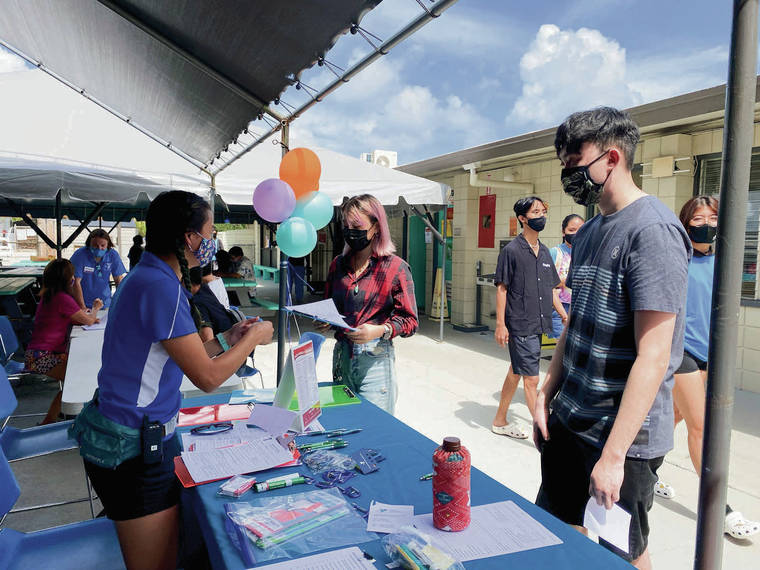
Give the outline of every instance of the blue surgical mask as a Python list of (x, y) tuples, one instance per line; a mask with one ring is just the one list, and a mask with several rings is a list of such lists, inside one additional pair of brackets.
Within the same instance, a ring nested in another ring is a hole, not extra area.
[(92, 255), (96, 258), (100, 258), (104, 256), (107, 250), (103, 250), (99, 248), (95, 247), (89, 247), (89, 249)]
[(193, 251), (193, 252), (201, 267), (202, 267), (210, 263), (214, 260), (217, 249), (215, 240), (206, 238), (199, 233), (195, 232), (202, 240), (197, 250)]

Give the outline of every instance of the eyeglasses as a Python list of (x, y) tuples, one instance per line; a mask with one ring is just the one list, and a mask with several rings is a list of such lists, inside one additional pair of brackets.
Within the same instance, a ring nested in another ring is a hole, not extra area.
[(715, 226), (718, 222), (718, 215), (712, 215), (706, 218), (707, 217), (701, 216), (696, 216), (691, 219), (691, 223), (696, 226), (707, 224)]
[(232, 430), (233, 426), (232, 422), (220, 422), (218, 423), (208, 424), (195, 427), (190, 430), (192, 434), (199, 435), (213, 435), (221, 433)]

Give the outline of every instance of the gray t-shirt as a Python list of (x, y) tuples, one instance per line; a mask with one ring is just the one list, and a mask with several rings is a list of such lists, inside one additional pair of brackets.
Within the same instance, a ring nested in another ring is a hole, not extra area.
[(656, 198), (646, 195), (619, 211), (607, 216), (598, 215), (582, 226), (574, 240), (571, 265), (566, 282), (573, 292), (563, 363), (562, 386), (552, 404), (552, 410), (566, 427), (594, 446), (603, 447), (614, 423), (631, 368), (637, 355), (634, 331), (634, 311), (656, 311), (677, 314), (669, 365), (653, 404), (627, 455), (636, 458), (648, 459), (664, 456), (673, 446), (673, 410), (672, 395), (673, 373), (682, 360), (688, 264), (691, 253), (690, 239), (675, 215)]

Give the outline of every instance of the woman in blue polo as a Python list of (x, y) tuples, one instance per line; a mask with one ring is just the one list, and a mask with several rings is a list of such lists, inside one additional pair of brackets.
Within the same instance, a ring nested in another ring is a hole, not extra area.
[(70, 260), (75, 268), (74, 298), (82, 309), (92, 308), (92, 303), (97, 297), (102, 300), (106, 309), (110, 306), (111, 300), (110, 280), (112, 276), (117, 287), (126, 273), (124, 265), (107, 232), (102, 229), (96, 229), (90, 233), (83, 247), (74, 252)]
[(190, 297), (189, 267), (209, 263), (214, 255), (211, 209), (201, 197), (186, 192), (172, 191), (160, 195), (151, 204), (146, 221), (147, 246), (140, 262), (126, 277), (114, 296), (105, 332), (96, 398), (78, 415), (72, 432), (79, 442), (86, 470), (109, 518), (115, 521), (123, 555), (128, 568), (176, 568), (177, 562), (179, 485), (174, 474), (174, 458), (178, 453), (178, 444), (173, 436), (181, 398), (180, 389), (183, 373), (200, 389), (209, 392), (218, 387), (239, 368), (256, 345), (271, 342), (272, 323), (244, 321), (203, 344), (198, 332), (200, 317)]

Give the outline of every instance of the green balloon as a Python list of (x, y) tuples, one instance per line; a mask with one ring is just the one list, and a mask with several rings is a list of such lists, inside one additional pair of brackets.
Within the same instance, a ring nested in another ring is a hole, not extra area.
[(325, 193), (317, 191), (313, 191), (306, 194), (297, 200), (295, 208), (290, 216), (303, 218), (311, 222), (315, 229), (320, 229), (329, 224), (333, 216), (333, 205), (330, 199)]
[(304, 218), (292, 216), (279, 225), (276, 234), (277, 244), (281, 251), (290, 257), (302, 257), (309, 254), (315, 246), (317, 241), (316, 231), (312, 223)]

